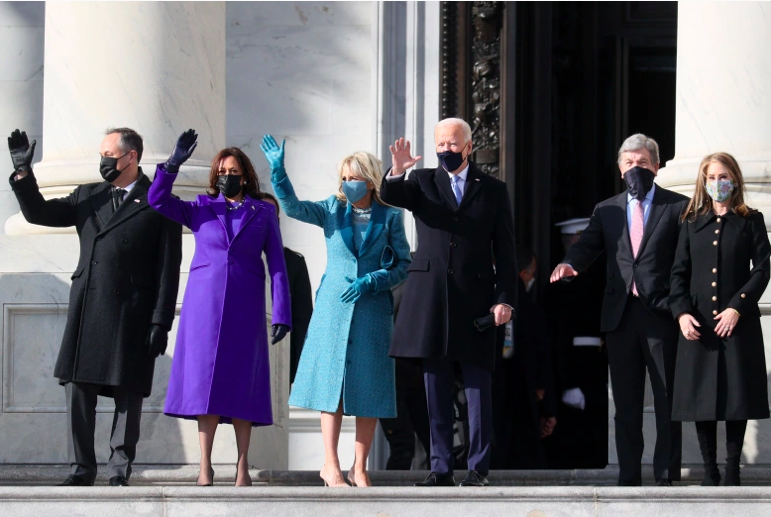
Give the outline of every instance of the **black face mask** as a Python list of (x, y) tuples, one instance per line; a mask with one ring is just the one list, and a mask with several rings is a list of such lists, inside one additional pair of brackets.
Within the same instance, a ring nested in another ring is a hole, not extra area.
[(115, 181), (130, 164), (130, 163), (120, 170), (117, 169), (117, 164), (119, 160), (129, 154), (129, 152), (117, 158), (113, 157), (102, 156), (100, 160), (100, 173), (104, 180), (111, 183)]
[(653, 185), (655, 177), (654, 173), (648, 169), (641, 167), (635, 167), (626, 171), (623, 178), (627, 185), (630, 193), (633, 197), (639, 200), (643, 200), (648, 192), (649, 192)]
[(461, 165), (465, 159), (463, 156), (462, 152), (453, 152), (448, 150), (437, 154), (438, 159), (440, 163), (444, 168), (448, 172), (452, 172), (458, 169)]
[(222, 194), (227, 198), (232, 198), (238, 195), (242, 191), (241, 181), (243, 177), (242, 175), (220, 175), (217, 180), (217, 187)]

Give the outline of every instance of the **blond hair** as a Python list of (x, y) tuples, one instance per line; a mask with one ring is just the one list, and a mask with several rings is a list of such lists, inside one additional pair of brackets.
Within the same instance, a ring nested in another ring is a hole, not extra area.
[(692, 221), (698, 216), (707, 214), (712, 208), (712, 201), (706, 189), (707, 176), (709, 165), (713, 163), (719, 163), (727, 168), (735, 187), (729, 198), (731, 210), (743, 217), (747, 217), (750, 213), (756, 211), (747, 206), (744, 201), (745, 187), (742, 173), (738, 163), (732, 155), (724, 152), (718, 152), (707, 155), (700, 164), (694, 193), (682, 217), (683, 222), (687, 218)]
[(386, 205), (381, 199), (379, 193), (382, 177), (382, 162), (376, 157), (368, 152), (360, 151), (352, 154), (344, 158), (338, 165), (338, 191), (335, 195), (341, 203), (347, 203), (347, 199), (342, 190), (343, 176), (347, 171), (373, 184), (373, 200), (382, 205)]

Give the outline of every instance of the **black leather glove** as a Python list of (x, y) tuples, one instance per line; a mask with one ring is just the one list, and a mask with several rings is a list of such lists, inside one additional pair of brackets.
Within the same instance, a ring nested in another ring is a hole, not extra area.
[(272, 327), (272, 337), (271, 344), (274, 345), (283, 339), (289, 331), (291, 329), (287, 325), (279, 324), (273, 324)]
[(178, 172), (181, 165), (190, 158), (197, 144), (197, 135), (193, 129), (190, 129), (180, 135), (173, 151), (171, 155), (166, 162), (164, 167), (167, 172), (176, 173)]
[(149, 356), (156, 358), (160, 355), (164, 355), (168, 344), (168, 330), (163, 326), (156, 324), (151, 324), (148, 333), (146, 342)]
[(36, 144), (36, 140), (30, 144), (26, 133), (16, 129), (8, 139), (8, 144), (14, 168), (14, 171), (23, 171), (30, 172)]

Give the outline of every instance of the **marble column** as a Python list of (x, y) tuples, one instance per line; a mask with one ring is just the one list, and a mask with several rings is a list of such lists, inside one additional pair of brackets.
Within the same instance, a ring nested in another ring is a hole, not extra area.
[[(657, 182), (663, 186), (692, 196), (699, 165), (704, 156), (712, 152), (725, 151), (736, 157), (742, 169), (747, 189), (747, 203), (763, 212), (768, 226), (771, 221), (771, 101), (771, 5), (761, 2), (678, 2), (676, 140), (675, 158), (660, 171)], [(771, 425), (767, 420), (749, 423), (743, 460), (749, 463), (771, 463)], [(768, 291), (761, 300), (762, 325), (766, 339), (767, 365), (771, 366), (771, 316), (771, 302)], [(697, 463), (701, 461), (692, 424), (684, 424), (684, 463)], [(719, 458), (724, 458), (724, 452), (719, 452)]]
[[(0, 55), (0, 143), (0, 176), (7, 176), (11, 171), (11, 163), (6, 151), (4, 138), (18, 127), (25, 128), (30, 138), (37, 140), (37, 150), (42, 150), (43, 88), (44, 32), (45, 3), (41, 2), (0, 2), (0, 47), (3, 51)], [(4, 233), (5, 221), (20, 209), (8, 182), (3, 179), (0, 183), (0, 234)]]
[[(200, 137), (194, 157), (182, 169), (174, 191), (186, 199), (203, 192), (207, 184), (211, 157), (225, 145), (226, 93), (226, 17), (225, 2), (48, 2), (45, 8), (45, 74), (42, 129), (46, 140), (41, 162), (34, 167), (44, 197), (56, 197), (68, 194), (79, 184), (102, 181), (98, 171), (99, 147), (106, 128), (126, 126), (136, 129), (144, 138), (143, 170), (152, 178), (156, 163), (166, 160), (180, 132), (195, 127)], [(0, 463), (66, 463), (66, 446), (64, 393), (52, 375), (66, 315), (71, 273), (76, 266), (79, 244), (73, 227), (61, 231), (29, 225), (19, 213), (6, 221), (7, 236), (0, 235), (0, 296), (3, 312), (0, 331), (2, 338), (2, 409), (0, 413)], [(171, 332), (168, 353), (157, 360), (152, 396), (145, 400), (137, 463), (166, 464), (198, 463), (199, 452), (196, 422), (165, 417), (162, 412), (175, 341), (177, 319)], [(286, 468), (288, 459), (286, 417), (288, 341), (271, 348), (274, 412), (278, 425), (254, 431), (249, 463), (264, 468)], [(98, 462), (105, 462), (109, 453), (108, 439), (112, 420), (112, 400), (101, 399), (97, 413), (96, 449)], [(215, 439), (213, 462), (233, 464), (237, 458), (234, 432), (226, 427)], [(183, 236), (183, 260), (177, 311), (185, 289), (195, 242), (189, 232)], [(265, 317), (270, 325), (270, 303)]]
[[(99, 145), (107, 128), (125, 126), (135, 129), (143, 136), (145, 148), (141, 164), (147, 174), (152, 175), (156, 163), (166, 159), (180, 133), (189, 127), (199, 131), (199, 143), (194, 156), (183, 170), (176, 186), (177, 193), (194, 195), (206, 184), (210, 158), (225, 144), (225, 6), (222, 2), (51, 2), (46, 4), (44, 113), (43, 130), (46, 140), (41, 162), (34, 169), (45, 196), (54, 197), (68, 193), (79, 184), (101, 180), (98, 171)], [(8, 234), (54, 233), (58, 230), (30, 226), (18, 214), (5, 223)]]

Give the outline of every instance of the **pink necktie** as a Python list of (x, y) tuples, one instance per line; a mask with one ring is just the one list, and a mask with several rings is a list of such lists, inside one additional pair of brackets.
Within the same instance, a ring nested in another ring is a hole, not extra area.
[[(642, 200), (637, 200), (633, 213), (630, 233), (633, 256), (636, 258), (642, 240), (644, 229), (644, 213)], [(633, 280), (632, 287), (632, 292), (635, 296), (639, 296), (635, 282)]]

